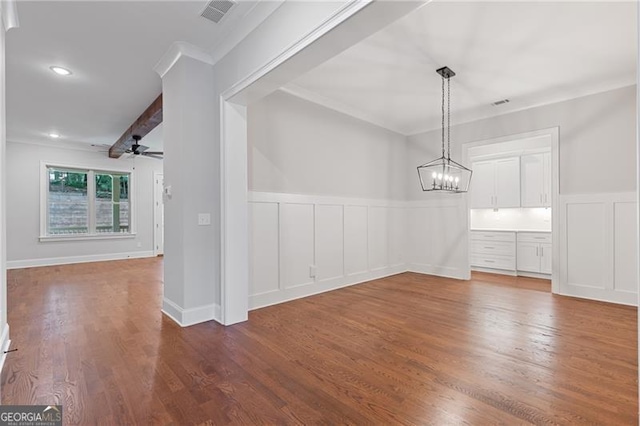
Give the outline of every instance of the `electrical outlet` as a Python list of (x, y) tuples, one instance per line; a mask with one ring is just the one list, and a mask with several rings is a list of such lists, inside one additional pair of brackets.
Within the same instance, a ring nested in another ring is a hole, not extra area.
[(317, 269), (316, 265), (310, 265), (309, 270), (310, 279), (311, 278), (315, 278), (316, 276)]
[(141, 248), (142, 247), (142, 243), (140, 242), (138, 242), (137, 245), (138, 248)]
[(201, 226), (206, 226), (211, 224), (211, 217), (210, 213), (199, 213), (198, 216), (198, 225)]

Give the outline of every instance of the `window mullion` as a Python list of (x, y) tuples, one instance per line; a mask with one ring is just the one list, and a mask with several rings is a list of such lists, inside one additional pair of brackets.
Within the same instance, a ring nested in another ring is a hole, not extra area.
[(96, 234), (96, 196), (95, 173), (93, 170), (88, 170), (88, 183), (87, 187), (88, 195), (88, 212), (89, 216), (88, 220), (89, 226), (89, 234)]

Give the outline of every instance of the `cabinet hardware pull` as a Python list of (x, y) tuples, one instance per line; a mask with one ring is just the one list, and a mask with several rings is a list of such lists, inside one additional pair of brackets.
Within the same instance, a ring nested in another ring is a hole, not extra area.
[(543, 197), (541, 193), (540, 195), (540, 202), (542, 205), (543, 201)]
[(488, 249), (494, 249), (494, 247), (488, 247), (486, 246), (483, 248)]
[(539, 256), (539, 247), (536, 247), (536, 256)]
[(489, 260), (485, 259), (485, 261), (484, 259), (485, 263), (495, 263), (495, 261), (491, 260)]
[(544, 247), (541, 247), (540, 249), (541, 253), (540, 256), (542, 257), (544, 256), (543, 252), (544, 254)]

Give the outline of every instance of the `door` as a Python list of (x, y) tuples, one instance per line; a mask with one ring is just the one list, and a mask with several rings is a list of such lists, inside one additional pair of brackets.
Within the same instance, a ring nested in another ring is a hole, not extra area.
[(163, 174), (159, 173), (155, 173), (154, 176), (154, 256), (163, 255), (164, 251), (164, 210), (163, 195), (164, 189)]
[(539, 243), (520, 243), (520, 241), (517, 245), (517, 270), (525, 272), (540, 272)]
[(476, 162), (472, 164), (473, 175), (471, 183), (471, 197), (470, 204), (471, 208), (479, 209), (482, 208), (493, 208), (494, 204), (495, 188), (494, 189), (495, 175), (495, 163), (491, 161)]
[(552, 272), (552, 244), (540, 244), (540, 273), (551, 274)]
[(520, 157), (502, 159), (496, 161), (495, 184), (496, 192), (495, 197), (494, 206), (498, 208), (505, 208), (520, 207)]
[(521, 193), (522, 207), (541, 207), (545, 205), (545, 181), (544, 171), (545, 167), (544, 154), (530, 154), (521, 157)]

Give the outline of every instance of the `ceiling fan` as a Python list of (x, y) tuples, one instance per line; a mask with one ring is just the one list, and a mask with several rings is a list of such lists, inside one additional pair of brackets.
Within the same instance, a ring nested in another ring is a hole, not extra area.
[(134, 142), (130, 148), (124, 152), (136, 155), (140, 155), (152, 158), (163, 159), (163, 151), (148, 151), (149, 147), (141, 145), (140, 146), (139, 141), (143, 138), (139, 135), (132, 135)]

